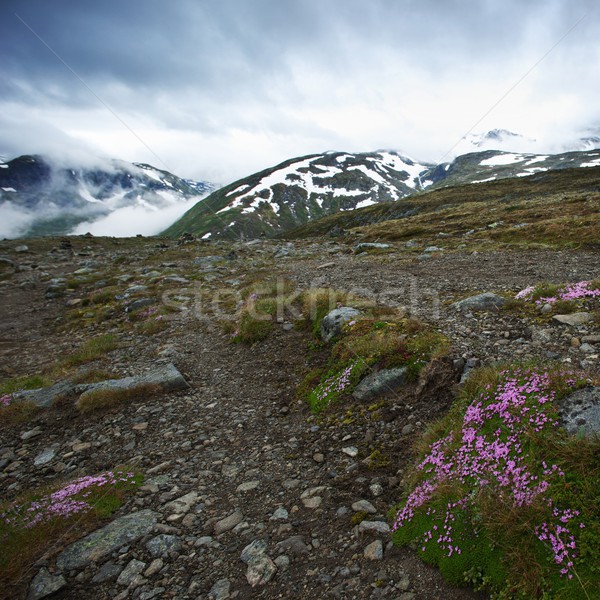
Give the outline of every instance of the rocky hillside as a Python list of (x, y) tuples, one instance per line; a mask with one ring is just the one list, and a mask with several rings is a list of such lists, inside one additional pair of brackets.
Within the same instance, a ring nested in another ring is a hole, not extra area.
[[(30, 396), (45, 407), (32, 412), (0, 413), (7, 423), (0, 430), (0, 477), (4, 502), (25, 502), (35, 488), (66, 490), (67, 483), (99, 486), (102, 516), (80, 515), (37, 532), (36, 542), (14, 547), (15, 538), (2, 538), (4, 556), (10, 555), (15, 564), (0, 560), (0, 597), (74, 599), (171, 597), (176, 599), (293, 598), (483, 600), (487, 595), (447, 584), (438, 571), (421, 562), (415, 550), (392, 545), (387, 512), (406, 495), (406, 480), (421, 433), (448, 410), (461, 381), (474, 367), (504, 361), (554, 361), (598, 378), (600, 338), (597, 298), (588, 299), (586, 319), (557, 320), (559, 306), (546, 311), (511, 301), (517, 292), (540, 281), (569, 282), (599, 278), (597, 251), (511, 249), (488, 237), (484, 240), (463, 236), (464, 249), (426, 251), (437, 234), (424, 232), (407, 244), (396, 240), (386, 248), (358, 247), (354, 236), (294, 241), (175, 242), (162, 239), (52, 238), (0, 243), (0, 337), (2, 398), (29, 386), (43, 390)], [(324, 414), (313, 415), (300, 390), (327, 366), (329, 347), (303, 326), (301, 295), (327, 289), (344, 291), (364, 300), (359, 311), (372, 311), (373, 340), (379, 339), (389, 319), (398, 319), (414, 332), (418, 322), (451, 342), (443, 358), (423, 371), (418, 380), (368, 400), (346, 397)], [(270, 310), (272, 290), (286, 295), (281, 304), (290, 308), (268, 323), (268, 333), (250, 345), (233, 342), (241, 308), (264, 299), (263, 310)], [(99, 473), (118, 472), (124, 464), (138, 483), (122, 484), (108, 514), (106, 499), (113, 489)], [(483, 291), (494, 293), (493, 302), (454, 304)]]
[(29, 235), (57, 235), (69, 233), (76, 225), (103, 217), (116, 210), (127, 207), (145, 207), (151, 210), (167, 207), (195, 197), (202, 197), (215, 188), (212, 184), (182, 179), (166, 171), (147, 165), (114, 160), (108, 161), (98, 160), (98, 165), (90, 167), (55, 165), (52, 160), (41, 156), (24, 155), (0, 165), (0, 214), (4, 221), (15, 221), (15, 226), (9, 237)]
[(403, 212), (404, 200), (426, 190), (469, 183), (480, 183), (508, 178), (525, 177), (548, 171), (600, 165), (600, 150), (564, 153), (560, 155), (542, 155), (504, 152), (489, 150), (463, 155), (451, 162), (437, 165), (416, 162), (395, 152), (359, 153), (355, 154), (332, 152), (293, 159), (233, 183), (215, 192), (196, 205), (163, 233), (171, 238), (188, 232), (206, 239), (252, 237), (262, 234), (269, 236), (303, 225), (325, 216), (362, 208), (380, 203), (399, 202), (398, 212)]

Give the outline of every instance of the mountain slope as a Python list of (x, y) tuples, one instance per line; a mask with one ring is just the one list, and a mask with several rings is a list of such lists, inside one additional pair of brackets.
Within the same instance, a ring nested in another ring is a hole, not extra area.
[(526, 176), (559, 169), (600, 165), (600, 150), (567, 153), (558, 155), (541, 155), (526, 153), (512, 153), (489, 150), (462, 155), (450, 163), (435, 165), (416, 162), (395, 152), (352, 153), (332, 152), (295, 158), (235, 182), (215, 192), (193, 207), (179, 220), (163, 233), (171, 238), (189, 232), (207, 239), (234, 238), (242, 236), (275, 235), (329, 215), (360, 208), (384, 202), (399, 202), (401, 213), (404, 199), (428, 189)]
[(78, 224), (107, 216), (116, 210), (128, 207), (139, 207), (151, 210), (163, 209), (194, 197), (201, 197), (215, 188), (212, 184), (182, 179), (166, 171), (147, 165), (114, 160), (104, 161), (93, 167), (57, 166), (45, 157), (24, 155), (5, 163), (0, 163), (0, 211), (5, 221), (18, 214), (22, 225), (15, 235), (57, 235), (69, 233)]

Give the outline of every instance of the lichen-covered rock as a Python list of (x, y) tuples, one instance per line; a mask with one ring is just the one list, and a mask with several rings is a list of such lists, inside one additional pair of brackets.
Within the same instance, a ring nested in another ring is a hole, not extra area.
[(497, 310), (503, 306), (506, 302), (506, 298), (490, 292), (488, 292), (477, 295), (464, 299), (453, 304), (452, 306), (462, 311), (482, 311)]
[(595, 435), (600, 435), (600, 386), (593, 387), (591, 386), (576, 391), (560, 401), (559, 411), (561, 424), (568, 433), (573, 434), (577, 434), (581, 432), (587, 437), (591, 437)]
[(360, 401), (367, 401), (387, 393), (393, 392), (403, 385), (407, 382), (407, 370), (405, 366), (400, 368), (386, 369), (372, 373), (363, 379), (354, 390), (352, 394), (354, 398)]
[(340, 307), (327, 314), (321, 321), (320, 328), (321, 337), (328, 342), (341, 333), (344, 324), (358, 317), (361, 313), (357, 309), (350, 307)]

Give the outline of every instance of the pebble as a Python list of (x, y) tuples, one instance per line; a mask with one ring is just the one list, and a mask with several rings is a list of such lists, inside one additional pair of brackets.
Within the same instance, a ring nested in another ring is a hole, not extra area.
[(243, 521), (243, 514), (239, 511), (235, 511), (223, 519), (217, 521), (214, 525), (214, 531), (215, 535), (219, 535), (226, 532), (231, 530)]
[(375, 540), (367, 546), (364, 550), (364, 556), (369, 560), (383, 560), (383, 545), (381, 540)]

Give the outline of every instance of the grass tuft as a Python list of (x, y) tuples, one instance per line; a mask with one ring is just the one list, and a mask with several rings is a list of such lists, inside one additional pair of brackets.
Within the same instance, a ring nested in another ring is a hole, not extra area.
[(134, 387), (125, 389), (103, 388), (91, 390), (80, 397), (76, 404), (79, 411), (83, 413), (88, 413), (113, 409), (129, 403), (162, 393), (161, 386), (154, 384), (143, 384)]

